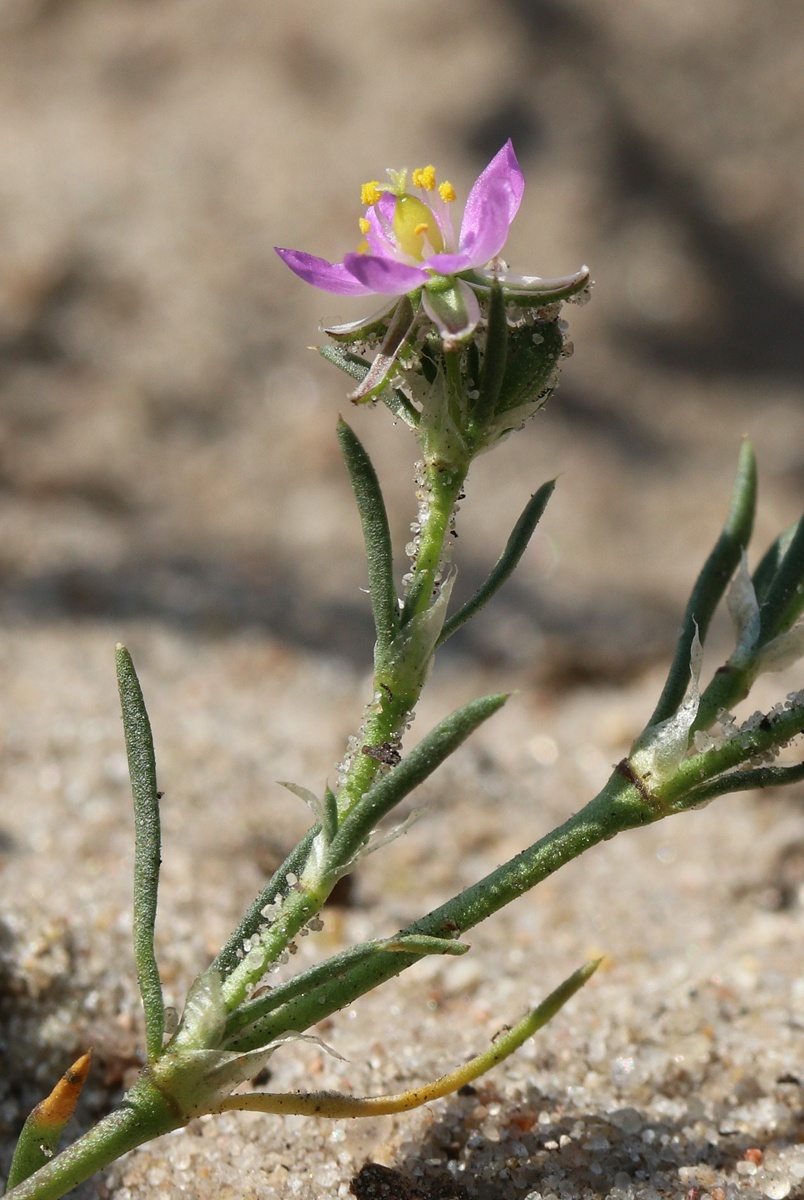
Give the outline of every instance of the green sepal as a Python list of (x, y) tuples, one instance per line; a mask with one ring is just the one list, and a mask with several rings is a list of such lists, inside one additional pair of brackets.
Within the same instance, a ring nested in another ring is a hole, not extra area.
[(498, 424), (506, 415), (518, 414), (526, 407), (529, 415), (534, 413), (546, 402), (555, 386), (556, 374), (564, 349), (564, 338), (557, 319), (544, 321), (540, 320), (517, 327), (509, 332), (507, 364), (496, 406), (496, 415)]
[(370, 370), (370, 363), (364, 358), (340, 345), (324, 345), (316, 347), (319, 354), (327, 361), (337, 367), (351, 378), (361, 383)]
[(368, 370), (356, 389), (348, 397), (356, 404), (365, 404), (377, 399), (390, 387), (390, 378), (404, 352), (406, 344), (417, 321), (417, 314), (408, 296), (403, 296), (398, 301), (391, 314), (387, 329), (376, 354)]
[[(326, 345), (315, 348), (324, 359), (340, 369), (351, 378), (362, 384), (369, 371), (371, 364), (359, 355), (339, 345)], [(416, 428), (420, 421), (420, 413), (401, 390), (387, 387), (379, 398), (394, 416), (402, 420), (412, 428)]]
[(478, 388), (478, 397), (469, 404), (469, 428), (467, 432), (471, 440), (473, 432), (480, 440), (497, 412), (508, 364), (509, 332), (504, 294), (500, 286), (495, 283), (490, 293), (486, 323), (486, 337)]

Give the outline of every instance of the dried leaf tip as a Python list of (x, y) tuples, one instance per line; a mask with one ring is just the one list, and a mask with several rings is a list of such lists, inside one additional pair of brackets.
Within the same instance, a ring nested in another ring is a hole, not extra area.
[(32, 1113), (40, 1127), (61, 1130), (72, 1117), (89, 1072), (92, 1058), (92, 1048), (77, 1059), (61, 1078), (48, 1096), (35, 1107)]

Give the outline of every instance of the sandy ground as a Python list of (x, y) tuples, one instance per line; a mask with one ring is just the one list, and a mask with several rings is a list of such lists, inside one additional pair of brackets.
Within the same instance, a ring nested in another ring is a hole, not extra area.
[[(331, 773), (364, 703), (371, 642), (357, 522), (333, 435), (336, 414), (349, 408), (342, 379), (310, 352), (321, 323), (361, 314), (361, 307), (302, 287), (272, 254), (277, 243), (337, 258), (357, 240), (358, 186), (390, 165), (433, 163), (462, 192), (509, 135), (529, 181), (506, 253), (514, 268), (551, 276), (590, 263), (596, 282), (593, 304), (569, 311), (576, 350), (549, 411), (477, 467), (459, 529), (459, 592), (469, 593), (498, 551), (528, 494), (558, 473), (559, 489), (518, 578), (437, 667), (415, 733), (479, 691), (517, 687), (515, 699), (423, 792), (429, 816), (359, 872), (353, 901), (304, 944), (307, 958), (395, 929), (536, 838), (592, 796), (651, 710), (687, 589), (721, 522), (741, 434), (756, 442), (762, 475), (758, 545), (800, 514), (804, 475), (801, 330), (804, 311), (804, 9), (786, 0), (689, 1), (427, 0), (289, 4), (234, 0), (0, 0), (0, 627), (2, 784), (0, 958), (0, 1126), (5, 1167), (24, 1114), (90, 1041), (97, 1060), (79, 1122), (105, 1113), (138, 1065), (141, 1029), (129, 944), (131, 824), (111, 655), (118, 639), (135, 653), (156, 728), (166, 839), (158, 942), (169, 1002), (177, 1003), (306, 821), (303, 807), (273, 783), (288, 778), (314, 788)], [(329, 1023), (324, 1033), (348, 1064), (306, 1046), (276, 1056), (272, 1086), (380, 1092), (418, 1083), (467, 1057), (593, 952), (611, 961), (553, 1026), (470, 1094), (405, 1117), (352, 1124), (236, 1115), (205, 1121), (136, 1153), (78, 1191), (81, 1199), (343, 1197), (366, 1159), (393, 1168), (391, 1196), (513, 1198), (804, 1197), (801, 791), (727, 801), (601, 847), (473, 934), (471, 956), (423, 964)], [(400, 547), (412, 516), (413, 442), (379, 410), (348, 413), (379, 465)], [(796, 671), (763, 685), (758, 705), (803, 684)]]

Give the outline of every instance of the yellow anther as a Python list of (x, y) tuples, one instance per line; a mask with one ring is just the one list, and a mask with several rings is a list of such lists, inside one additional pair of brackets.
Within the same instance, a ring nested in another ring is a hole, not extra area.
[(364, 236), (368, 234), (371, 228), (371, 225), (368, 219), (364, 217), (361, 217), (358, 222), (360, 231)]
[(442, 200), (449, 203), (455, 201), (457, 194), (452, 184), (446, 181), (439, 185), (438, 190), (440, 196)]
[(370, 206), (376, 204), (381, 197), (382, 193), (379, 181), (375, 180), (363, 184), (361, 188), (361, 203), (366, 206)]
[(412, 181), (414, 185), (427, 191), (432, 191), (435, 187), (435, 169), (433, 165), (428, 166), (414, 170), (412, 176)]
[(429, 222), (422, 222), (414, 227), (414, 231), (413, 231), (415, 235), (422, 235), (428, 232), (429, 226), (430, 228)]

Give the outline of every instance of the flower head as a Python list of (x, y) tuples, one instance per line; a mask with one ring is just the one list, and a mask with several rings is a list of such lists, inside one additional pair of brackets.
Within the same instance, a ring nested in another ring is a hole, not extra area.
[(470, 190), (457, 239), (450, 212), (457, 193), (448, 181), (438, 185), (432, 165), (409, 172), (388, 170), (390, 184), (373, 181), (363, 185), (361, 199), (367, 207), (359, 225), (363, 239), (357, 250), (336, 264), (302, 251), (276, 248), (283, 261), (305, 281), (325, 291), (343, 295), (386, 297), (384, 309), (368, 319), (326, 329), (335, 338), (359, 338), (376, 329), (394, 307), (397, 311), (389, 323), (370, 381), (357, 390), (353, 399), (371, 399), (383, 386), (400, 349), (423, 318), (435, 325), (447, 351), (456, 349), (470, 340), (483, 318), (479, 298), (487, 297), (492, 286), (500, 284), (509, 300), (532, 307), (542, 307), (581, 292), (590, 281), (586, 267), (570, 276), (550, 280), (511, 274), (499, 258), (523, 195), (524, 179), (510, 139), (487, 165)]

